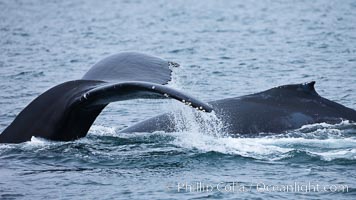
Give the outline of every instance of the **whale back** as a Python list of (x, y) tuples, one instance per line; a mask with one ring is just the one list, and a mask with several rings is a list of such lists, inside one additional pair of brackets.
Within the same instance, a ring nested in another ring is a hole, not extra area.
[[(315, 81), (310, 83), (287, 85), (276, 87), (259, 93), (209, 102), (213, 108), (217, 116), (225, 125), (225, 131), (231, 134), (257, 134), (262, 132), (267, 133), (280, 133), (288, 130), (300, 128), (304, 125), (309, 124), (325, 122), (330, 123), (338, 123), (344, 120), (348, 120), (356, 122), (356, 111), (335, 102), (322, 97), (314, 89)], [(151, 118), (122, 130), (122, 132), (141, 132), (147, 130), (151, 132), (158, 131), (164, 131), (169, 132), (174, 131), (176, 125), (174, 121), (169, 120), (174, 113), (169, 113)]]
[(344, 120), (356, 121), (356, 111), (321, 96), (314, 89), (315, 82), (301, 84), (285, 85), (277, 87), (261, 92), (249, 95), (233, 98), (218, 100), (211, 103), (214, 109), (221, 116), (225, 116), (224, 121), (229, 127), (228, 129), (230, 133), (248, 134), (255, 133), (280, 133), (289, 130), (299, 128), (307, 124), (320, 123), (324, 122), (333, 124), (338, 123)]

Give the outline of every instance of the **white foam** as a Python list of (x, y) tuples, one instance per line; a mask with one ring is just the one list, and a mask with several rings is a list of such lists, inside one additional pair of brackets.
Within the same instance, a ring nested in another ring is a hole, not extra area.
[(341, 126), (356, 125), (356, 123), (353, 123), (348, 120), (344, 120), (339, 123), (337, 124), (329, 124), (325, 122), (312, 124), (304, 125), (300, 128), (300, 130), (312, 128), (319, 128), (320, 130), (320, 126), (322, 128), (333, 128)]
[(268, 144), (264, 143), (265, 138), (239, 138), (223, 137), (219, 137), (207, 135), (197, 132), (182, 132), (178, 133), (175, 133), (176, 139), (172, 143), (183, 148), (194, 149), (204, 152), (211, 152), (209, 151), (217, 152), (225, 154), (238, 155), (260, 159), (274, 159), (281, 154), (289, 152), (294, 149), (290, 148), (280, 147), (272, 144)]
[(116, 130), (117, 129), (113, 127), (109, 127), (98, 125), (92, 125), (89, 131), (88, 130), (88, 134), (100, 136), (117, 136)]
[(42, 145), (48, 143), (48, 141), (42, 138), (37, 137), (33, 136), (32, 136), (30, 141), (26, 143), (33, 145)]
[(320, 155), (323, 160), (330, 161), (336, 159), (341, 159), (356, 160), (356, 149), (354, 148), (349, 148), (351, 149), (346, 149), (332, 150), (325, 152), (310, 152), (313, 154)]
[(332, 139), (321, 140), (319, 139), (291, 138), (268, 138), (264, 137), (254, 138), (237, 138), (213, 136), (198, 132), (174, 132), (175, 140), (171, 143), (183, 148), (194, 149), (204, 152), (208, 152), (212, 151), (225, 154), (240, 155), (246, 157), (251, 157), (256, 159), (271, 160), (281, 159), (289, 156), (288, 153), (294, 150), (300, 150), (311, 154), (320, 156), (323, 160), (331, 160), (339, 158), (351, 159), (355, 159), (356, 153), (356, 138)]

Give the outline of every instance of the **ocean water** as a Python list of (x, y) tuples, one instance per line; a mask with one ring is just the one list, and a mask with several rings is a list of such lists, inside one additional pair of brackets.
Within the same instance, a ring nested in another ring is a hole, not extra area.
[[(80, 78), (94, 63), (111, 54), (123, 51), (140, 51), (180, 63), (182, 67), (175, 69), (170, 86), (184, 91), (205, 101), (238, 96), (261, 91), (280, 85), (316, 81), (316, 89), (320, 95), (356, 110), (356, 1), (324, 1), (320, 0), (302, 1), (268, 1), (158, 0), (108, 1), (82, 0), (69, 1), (45, 0), (0, 0), (0, 131), (4, 130), (27, 104), (41, 93), (53, 86), (63, 82)], [(70, 142), (55, 142), (37, 138), (21, 144), (0, 144), (0, 199), (241, 199), (356, 199), (356, 123), (345, 121), (339, 124), (313, 124), (282, 134), (231, 138), (222, 131), (220, 120), (213, 114), (201, 114), (203, 120), (196, 121), (192, 110), (172, 100), (132, 100), (110, 104), (96, 121), (85, 138)], [(117, 133), (122, 129), (150, 117), (172, 110), (182, 114), (174, 119), (183, 129), (173, 133), (158, 132), (154, 133), (128, 134)]]

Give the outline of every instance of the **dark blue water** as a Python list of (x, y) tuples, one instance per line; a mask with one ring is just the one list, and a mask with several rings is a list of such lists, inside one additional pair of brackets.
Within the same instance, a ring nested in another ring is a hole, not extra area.
[[(261, 91), (279, 85), (315, 80), (318, 94), (356, 110), (356, 1), (182, 1), (177, 0), (169, 1), (109, 1), (0, 0), (0, 131), (4, 130), (29, 102), (50, 87), (63, 82), (79, 78), (96, 62), (108, 55), (122, 51), (140, 51), (181, 63), (181, 68), (175, 70), (170, 86), (183, 90), (206, 101), (238, 96)], [(309, 125), (282, 135), (250, 138), (229, 138), (221, 130), (221, 125), (214, 115), (204, 115), (204, 121), (197, 122), (193, 117), (193, 111), (178, 103), (167, 100), (134, 100), (114, 103), (107, 107), (97, 120), (86, 138), (71, 142), (52, 142), (37, 138), (22, 144), (0, 144), (0, 199), (199, 199), (203, 198), (220, 199), (253, 198), (296, 199), (354, 199), (356, 194), (356, 124), (345, 121), (338, 125), (321, 124)], [(170, 110), (183, 114), (176, 122), (186, 129), (173, 133), (118, 134), (118, 131), (137, 122)]]

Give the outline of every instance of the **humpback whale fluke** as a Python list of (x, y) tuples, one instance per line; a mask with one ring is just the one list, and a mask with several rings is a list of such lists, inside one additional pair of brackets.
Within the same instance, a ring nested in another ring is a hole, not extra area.
[(0, 136), (0, 143), (18, 143), (28, 141), (34, 136), (41, 137), (47, 139), (61, 141), (68, 141), (77, 139), (85, 136), (96, 118), (107, 105), (112, 102), (140, 98), (159, 99), (168, 97), (181, 101), (190, 102), (189, 106), (208, 112), (212, 110), (210, 106), (193, 97), (172, 88), (164, 86), (171, 78), (170, 62), (164, 60), (159, 58), (140, 53), (126, 52), (110, 56), (97, 63), (79, 80), (69, 81), (56, 86), (45, 92), (31, 102), (26, 108), (21, 111), (15, 119), (3, 132)]

